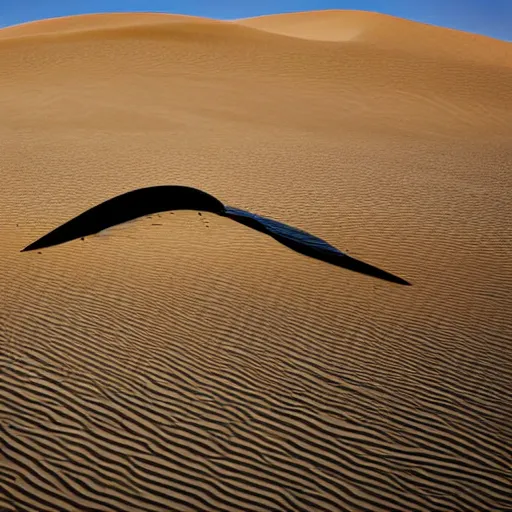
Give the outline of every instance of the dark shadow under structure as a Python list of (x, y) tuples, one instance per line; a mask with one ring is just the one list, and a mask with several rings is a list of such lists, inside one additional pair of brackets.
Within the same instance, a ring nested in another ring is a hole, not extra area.
[(138, 189), (112, 198), (86, 211), (51, 231), (26, 247), (21, 252), (30, 251), (49, 247), (94, 234), (113, 226), (150, 214), (174, 210), (194, 210), (208, 212), (227, 217), (239, 223), (268, 235), (287, 247), (302, 254), (336, 266), (402, 285), (410, 285), (404, 279), (347, 255), (321, 239), (301, 230), (262, 216), (237, 208), (226, 206), (210, 194), (194, 188), (183, 186), (167, 186), (163, 185)]

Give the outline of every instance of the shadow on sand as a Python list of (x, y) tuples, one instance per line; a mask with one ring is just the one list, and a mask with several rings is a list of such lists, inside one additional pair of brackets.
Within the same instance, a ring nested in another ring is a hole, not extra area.
[(214, 197), (200, 190), (183, 186), (157, 186), (134, 190), (110, 199), (86, 211), (48, 233), (26, 247), (21, 252), (45, 248), (97, 233), (112, 226), (119, 224), (150, 214), (173, 210), (195, 210), (209, 212), (224, 216), (246, 226), (268, 235), (287, 247), (302, 254), (336, 266), (399, 284), (410, 285), (407, 281), (390, 273), (351, 257), (321, 239), (303, 231), (271, 219), (267, 218), (233, 207), (225, 206)]

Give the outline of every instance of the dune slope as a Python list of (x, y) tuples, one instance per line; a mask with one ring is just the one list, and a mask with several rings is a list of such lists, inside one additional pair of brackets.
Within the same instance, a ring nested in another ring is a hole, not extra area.
[[(476, 49), (459, 57), (457, 47), (425, 50), (418, 41), (424, 27), (395, 19), (386, 40), (356, 37), (327, 42), (277, 16), (261, 24), (132, 14), (51, 20), (0, 30), (0, 142), (2, 148), (0, 202), (0, 511), (338, 510), (507, 510), (510, 506), (512, 419), (512, 228), (511, 176), (512, 74), (502, 43), (458, 33), (446, 35)], [(91, 207), (126, 191), (157, 185), (183, 185), (204, 190), (226, 203), (306, 229), (356, 257), (408, 278), (414, 286), (401, 287), (341, 269), (291, 251), (269, 237), (217, 215), (186, 210), (151, 215), (89, 237), (39, 251), (19, 253), (30, 242)], [(380, 20), (384, 26), (389, 18), (359, 15), (352, 29)], [(317, 23), (317, 13), (300, 14), (305, 25)]]
[(321, 11), (289, 13), (287, 14), (262, 16), (237, 20), (242, 25), (274, 33), (313, 40), (342, 42), (357, 41), (373, 44), (382, 48), (388, 48), (396, 50), (404, 50), (417, 55), (428, 55), (437, 60), (443, 59), (465, 60), (473, 62), (512, 66), (512, 48), (510, 43), (475, 34), (472, 34), (406, 20), (387, 15), (364, 11), (334, 10), (325, 10)]

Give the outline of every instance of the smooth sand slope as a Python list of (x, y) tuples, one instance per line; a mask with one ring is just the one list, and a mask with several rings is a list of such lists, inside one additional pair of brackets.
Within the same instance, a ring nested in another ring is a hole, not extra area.
[[(371, 14), (332, 12), (266, 18), (228, 22), (160, 15), (99, 15), (39, 22), (0, 30), (0, 220), (0, 511), (386, 511), (509, 510), (512, 506), (511, 484), (512, 398), (512, 46), (502, 42)], [(408, 279), (414, 286), (404, 287), (338, 268), (291, 251), (271, 238), (213, 214), (184, 211), (152, 215), (86, 238), (39, 251), (19, 253), (23, 247), (79, 213), (123, 192), (152, 185), (183, 185), (199, 188), (222, 201), (306, 229), (352, 255)], [(425, 43), (428, 32), (439, 44)]]
[(510, 43), (475, 34), (467, 33), (414, 22), (387, 15), (362, 11), (334, 10), (311, 12), (301, 12), (277, 15), (263, 16), (238, 20), (239, 24), (271, 32), (305, 39), (341, 42), (356, 41), (384, 48), (404, 51), (417, 55), (429, 56), (434, 59), (447, 58), (507, 66), (512, 67), (512, 51)]

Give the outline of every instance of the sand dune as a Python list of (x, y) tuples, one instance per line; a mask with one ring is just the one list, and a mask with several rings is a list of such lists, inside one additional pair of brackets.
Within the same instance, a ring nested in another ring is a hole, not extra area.
[(76, 16), (67, 16), (40, 20), (7, 27), (0, 31), (0, 39), (30, 37), (53, 34), (59, 36), (66, 34), (107, 29), (113, 30), (125, 28), (142, 27), (147, 30), (159, 26), (168, 26), (174, 23), (216, 23), (216, 20), (191, 16), (170, 14), (148, 13), (125, 13), (121, 15), (115, 13), (111, 14), (91, 14)]
[[(229, 22), (146, 14), (90, 16), (38, 22), (0, 30), (0, 141), (2, 149), (0, 200), (0, 511), (117, 511), (506, 510), (511, 508), (512, 374), (512, 234), (511, 177), (512, 75), (509, 44), (369, 13), (299, 14)], [(412, 287), (397, 286), (296, 254), (269, 237), (215, 214), (184, 211), (158, 213), (61, 246), (20, 253), (29, 243), (83, 211), (123, 192), (156, 185), (183, 185), (198, 188), (255, 213), (306, 229), (356, 258), (373, 262), (414, 282)]]
[(343, 42), (354, 41), (369, 43), (384, 48), (399, 50), (418, 55), (429, 55), (437, 60), (447, 58), (512, 67), (512, 49), (510, 43), (483, 36), (405, 20), (387, 15), (362, 11), (326, 10), (313, 12), (304, 12), (276, 15), (262, 16), (238, 20), (237, 22), (246, 26), (284, 35), (314, 40)]

